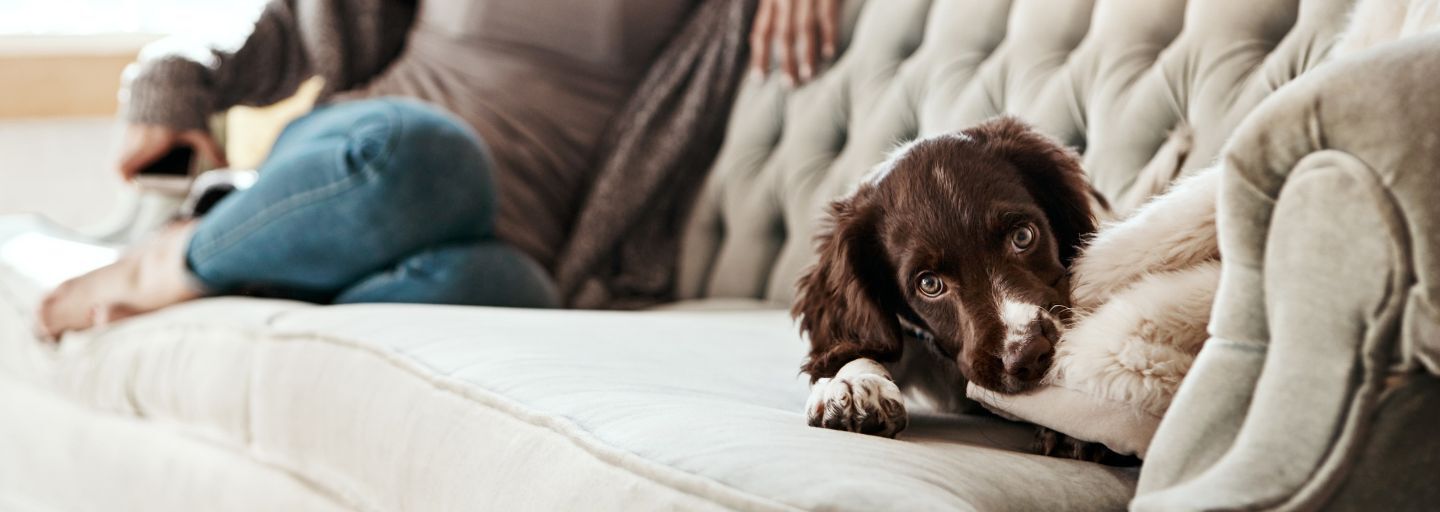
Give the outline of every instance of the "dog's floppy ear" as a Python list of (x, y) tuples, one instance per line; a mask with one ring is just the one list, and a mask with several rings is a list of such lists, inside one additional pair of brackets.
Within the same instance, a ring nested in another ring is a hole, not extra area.
[(1014, 117), (1005, 116), (988, 121), (971, 129), (967, 133), (982, 143), (987, 151), (1012, 163), (1021, 172), (1027, 190), (1042, 208), (1059, 245), (1058, 250), (1062, 264), (1068, 267), (1079, 253), (1085, 239), (1096, 230), (1096, 223), (1091, 206), (1091, 188), (1075, 153), (1048, 137), (1041, 134)]
[(802, 333), (808, 333), (812, 349), (802, 369), (813, 380), (832, 376), (846, 363), (861, 357), (882, 361), (894, 361), (900, 356), (902, 330), (896, 314), (905, 306), (900, 291), (894, 282), (895, 273), (879, 237), (880, 212), (873, 204), (874, 186), (866, 184), (852, 197), (836, 201), (829, 206), (833, 227), (819, 236), (819, 261), (798, 281), (798, 296), (791, 313), (798, 319)]

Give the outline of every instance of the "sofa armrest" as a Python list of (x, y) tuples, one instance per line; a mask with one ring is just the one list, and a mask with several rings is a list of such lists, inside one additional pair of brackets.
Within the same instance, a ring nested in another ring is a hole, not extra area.
[[(1373, 472), (1400, 472), (1435, 464), (1426, 448), (1363, 475), (1354, 470), (1373, 441), (1369, 427), (1408, 385), (1433, 387), (1440, 342), (1436, 305), (1440, 290), (1436, 235), (1440, 214), (1440, 98), (1433, 85), (1440, 72), (1440, 35), (1411, 39), (1330, 63), (1278, 91), (1245, 120), (1225, 152), (1218, 218), (1223, 270), (1207, 343), (1155, 437), (1134, 505), (1137, 510), (1194, 510), (1314, 507), (1334, 500), (1349, 478), (1377, 478)], [(1389, 490), (1399, 500), (1435, 500), (1439, 491), (1421, 488), (1410, 494)], [(1415, 420), (1412, 429), (1435, 423)], [(1427, 501), (1399, 501), (1412, 507)]]

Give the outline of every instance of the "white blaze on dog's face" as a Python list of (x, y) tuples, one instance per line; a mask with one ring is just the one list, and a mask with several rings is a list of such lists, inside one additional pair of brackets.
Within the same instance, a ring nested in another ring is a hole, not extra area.
[[(1078, 240), (1070, 224), (1056, 226), (1057, 209), (1049, 202), (1081, 200), (1080, 211), (1089, 227), (1088, 188), (1082, 180), (1053, 179), (1056, 158), (1070, 156), (1049, 146), (1020, 149), (1033, 152), (1020, 158), (1004, 158), (993, 153), (983, 137), (945, 136), (910, 144), (884, 165), (887, 169), (870, 181), (872, 200), (880, 203), (883, 214), (878, 231), (913, 319), (931, 333), (940, 349), (952, 355), (966, 378), (985, 388), (1006, 393), (1023, 392), (1038, 386), (1049, 369), (1062, 324), (1052, 311), (1064, 311), (1068, 303), (1066, 262)], [(1030, 143), (1048, 142), (1036, 136)], [(1053, 196), (1072, 188), (1058, 200)]]
[(896, 272), (895, 282), (901, 284), (908, 309), (933, 337), (941, 350), (953, 356), (966, 378), (986, 388), (1007, 393), (1023, 392), (1036, 386), (1047, 372), (1060, 326), (1049, 310), (1066, 304), (1062, 286), (1066, 270), (1058, 252), (1061, 242), (1055, 235), (1045, 210), (1027, 186), (1023, 170), (1013, 163), (987, 155), (978, 145), (960, 138), (944, 138), (911, 147), (871, 192), (884, 208), (879, 230), (881, 243)]
[(1062, 322), (1048, 310), (1056, 305), (1048, 306), (1025, 300), (1007, 292), (1003, 285), (996, 283), (996, 298), (999, 304), (1000, 319), (1005, 328), (1006, 335), (999, 354), (1002, 362), (1007, 371), (1007, 387), (1015, 388), (1024, 387), (1023, 383), (1044, 375), (1050, 366), (1054, 346), (1059, 340)]

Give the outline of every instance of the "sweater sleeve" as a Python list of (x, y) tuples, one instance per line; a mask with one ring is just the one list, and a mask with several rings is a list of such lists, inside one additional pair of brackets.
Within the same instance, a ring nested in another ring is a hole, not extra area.
[(291, 96), (305, 80), (317, 75), (325, 79), (321, 97), (359, 85), (379, 74), (399, 53), (414, 20), (415, 2), (400, 0), (272, 0), (265, 8), (248, 37), (236, 47), (189, 48), (164, 40), (146, 48), (140, 60), (127, 68), (121, 81), (122, 118), (130, 122), (165, 125), (180, 129), (206, 129), (209, 115), (236, 105), (260, 106), (273, 103)]

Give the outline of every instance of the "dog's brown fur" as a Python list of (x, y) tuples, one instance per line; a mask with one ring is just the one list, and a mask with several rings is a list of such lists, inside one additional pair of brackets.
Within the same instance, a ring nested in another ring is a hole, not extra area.
[[(881, 179), (864, 183), (855, 194), (830, 205), (834, 228), (820, 236), (820, 261), (799, 281), (799, 297), (792, 311), (809, 337), (813, 349), (802, 369), (814, 379), (832, 376), (845, 363), (861, 357), (889, 363), (899, 359), (903, 318), (931, 334), (941, 352), (954, 358), (967, 379), (989, 389), (1016, 393), (1035, 383), (1039, 376), (1022, 383), (1006, 377), (1000, 356), (1005, 335), (996, 304), (996, 288), (1057, 311), (1069, 304), (1065, 269), (1076, 256), (1084, 238), (1095, 230), (1087, 182), (1074, 154), (1015, 119), (1006, 116), (956, 134), (929, 139), (908, 147)], [(937, 298), (922, 297), (911, 283), (921, 270), (935, 272), (948, 284), (949, 293)], [(1035, 245), (1021, 255), (1013, 251), (1007, 237), (1018, 223), (1034, 225)]]

